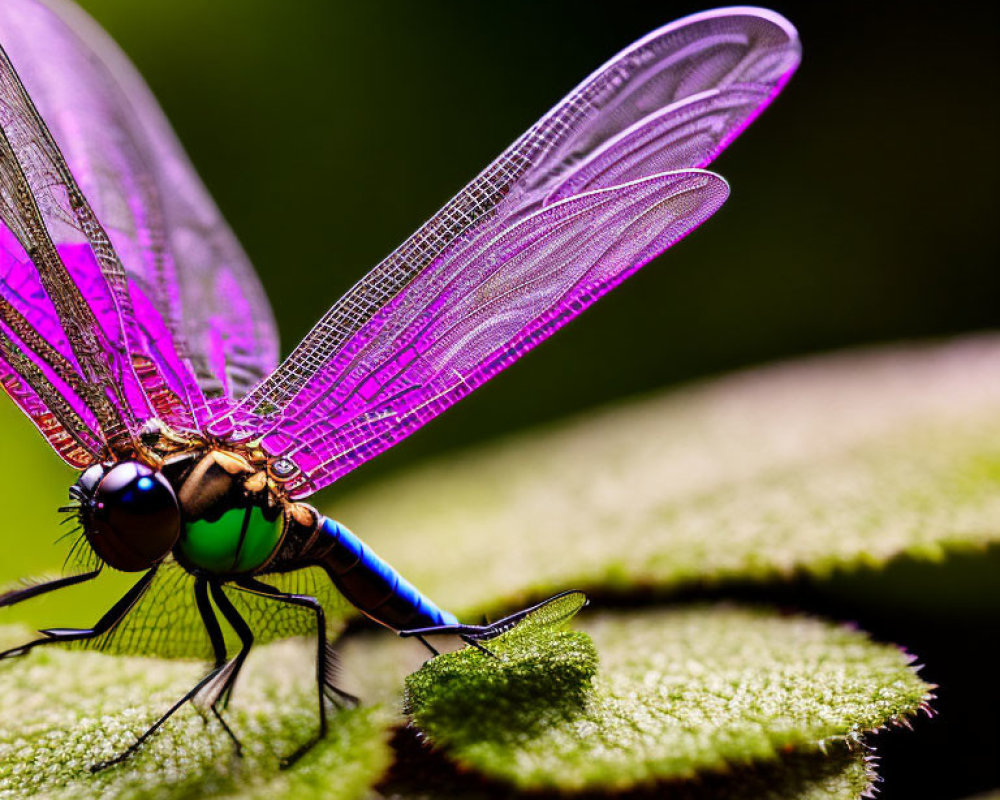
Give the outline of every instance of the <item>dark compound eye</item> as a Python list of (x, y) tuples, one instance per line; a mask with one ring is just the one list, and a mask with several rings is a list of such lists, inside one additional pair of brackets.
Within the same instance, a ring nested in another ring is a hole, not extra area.
[[(84, 516), (85, 530), (89, 541), (99, 556), (112, 567), (124, 571), (139, 571), (148, 568), (165, 556), (176, 542), (180, 529), (180, 511), (174, 491), (162, 474), (140, 463), (128, 461), (113, 465), (98, 481)], [(79, 480), (89, 477), (90, 469)]]

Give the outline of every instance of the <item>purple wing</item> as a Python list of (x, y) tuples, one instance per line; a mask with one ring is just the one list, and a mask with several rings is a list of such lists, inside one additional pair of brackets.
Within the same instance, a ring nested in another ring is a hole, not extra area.
[[(4, 52), (0, 49), (0, 270), (3, 298), (1, 322), (4, 385), (62, 455), (73, 463), (93, 457), (93, 443), (85, 444), (91, 420), (100, 428), (100, 442), (112, 448), (127, 446), (138, 418), (148, 413), (147, 397), (132, 364), (142, 354), (118, 261), (114, 252)], [(57, 442), (73, 425), (83, 452), (71, 451)], [(56, 434), (51, 434), (42, 419), (46, 411), (59, 417)]]
[(72, 171), (123, 263), (127, 296), (146, 360), (135, 367), (147, 385), (155, 374), (162, 385), (145, 387), (157, 415), (176, 425), (198, 427), (212, 414), (224, 410), (274, 368), (279, 350), (276, 329), (268, 302), (248, 260), (199, 181), (151, 93), (123, 53), (92, 20), (76, 7), (56, 0), (6, 0), (0, 9), (0, 38)]
[(82, 468), (98, 460), (105, 444), (101, 424), (89, 403), (90, 395), (57, 316), (42, 288), (33, 264), (6, 224), (0, 221), (0, 382), (8, 393), (34, 423), (60, 456), (73, 467)]
[(292, 463), (288, 485), (296, 498), (312, 493), (397, 442), (505, 367), (713, 213), (726, 196), (723, 180), (701, 170), (778, 94), (799, 62), (799, 44), (793, 27), (779, 15), (761, 9), (733, 8), (697, 14), (659, 29), (619, 54), (585, 81), (514, 144), (425, 225), (338, 301), (288, 358), (232, 412), (217, 419), (209, 430), (236, 436), (262, 437), (265, 450)]
[(691, 170), (664, 173), (618, 186), (582, 193), (543, 208), (496, 236), (478, 240), (423, 272), (351, 339), (329, 381), (311, 381), (297, 401), (298, 415), (263, 440), (268, 452), (286, 457), (301, 469), (290, 485), (293, 496), (303, 496), (332, 481), (408, 435), (513, 362), (639, 268), (702, 223), (722, 205), (729, 191), (724, 180), (709, 172)]

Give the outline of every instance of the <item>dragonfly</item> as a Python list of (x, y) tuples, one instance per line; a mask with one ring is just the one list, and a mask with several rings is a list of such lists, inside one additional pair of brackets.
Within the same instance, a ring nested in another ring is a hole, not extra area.
[(60, 578), (28, 584), (0, 595), (0, 607), (94, 580), (105, 570), (136, 575), (135, 583), (90, 628), (52, 628), (0, 656), (4, 660), (53, 644), (206, 659), (212, 668), (125, 751), (93, 770), (127, 759), (182, 706), (192, 700), (211, 710), (239, 752), (239, 740), (222, 715), (253, 643), (304, 632), (315, 637), (319, 725), (288, 764), (327, 733), (327, 702), (350, 702), (350, 696), (335, 687), (326, 609), (335, 594), (390, 631), (421, 639), (447, 633), (479, 648), (522, 622), (564, 618), (584, 604), (583, 593), (569, 592), (488, 625), (464, 624), (410, 583), (348, 528), (303, 501), (400, 441), (507, 367), (714, 214), (729, 195), (726, 180), (704, 168), (779, 94), (799, 63), (800, 45), (793, 25), (773, 11), (744, 7), (710, 10), (665, 25), (629, 46), (590, 75), (332, 306), (282, 362), (273, 314), (249, 260), (206, 191), (151, 93), (125, 55), (87, 15), (66, 0), (3, 0), (0, 20), (0, 384), (58, 455), (79, 473), (64, 511), (81, 532)]

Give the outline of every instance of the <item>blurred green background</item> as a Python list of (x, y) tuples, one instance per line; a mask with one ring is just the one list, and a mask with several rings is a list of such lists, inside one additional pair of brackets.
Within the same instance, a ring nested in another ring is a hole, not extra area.
[[(327, 491), (326, 508), (334, 510), (336, 493), (428, 456), (640, 392), (755, 363), (871, 342), (953, 334), (997, 325), (1000, 278), (997, 267), (998, 11), (994, 4), (780, 2), (770, 5), (798, 25), (804, 44), (803, 65), (782, 96), (713, 166), (732, 183), (732, 198), (716, 218), (518, 365), (407, 441)], [(325, 0), (85, 0), (83, 4), (124, 47), (155, 91), (204, 180), (255, 264), (275, 308), (286, 353), (329, 305), (589, 72), (627, 44), (659, 25), (706, 6), (687, 2), (332, 3)], [(57, 568), (67, 545), (54, 545), (58, 507), (71, 477), (6, 400), (0, 404), (3, 439), (0, 479), (7, 505), (0, 580)], [(63, 625), (53, 612), (71, 607), (55, 600), (38, 603), (26, 620)], [(965, 785), (985, 787), (988, 775), (981, 771)], [(920, 733), (900, 745), (912, 758)]]
[[(714, 165), (732, 184), (732, 199), (715, 219), (517, 366), (344, 485), (444, 449), (677, 381), (785, 356), (866, 342), (949, 333), (996, 324), (1000, 276), (997, 272), (997, 12), (994, 4), (906, 4), (797, 2), (772, 4), (799, 27), (804, 44), (803, 66), (778, 101)], [(200, 173), (250, 255), (273, 302), (286, 352), (341, 293), (383, 257), (589, 72), (627, 44), (665, 22), (706, 7), (705, 3), (560, 2), (416, 3), (243, 0), (85, 0), (83, 4), (130, 54), (160, 99)]]

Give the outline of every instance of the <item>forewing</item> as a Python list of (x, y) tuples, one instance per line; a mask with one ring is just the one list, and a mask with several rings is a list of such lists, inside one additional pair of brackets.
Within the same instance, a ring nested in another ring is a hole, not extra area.
[(329, 483), (406, 436), (516, 360), (627, 277), (711, 216), (725, 200), (728, 188), (720, 177), (700, 169), (661, 174), (615, 187), (595, 190), (546, 206), (497, 235), (450, 248), (350, 340), (329, 380), (311, 383), (295, 403), (298, 415), (264, 438), (263, 445), (272, 454), (290, 459), (300, 470), (287, 484), (294, 498), (304, 496)]
[(147, 349), (172, 390), (184, 396), (202, 419), (207, 413), (198, 407), (203, 393), (215, 411), (223, 410), (275, 367), (278, 347), (276, 330), (268, 302), (248, 260), (197, 177), (157, 103), (125, 55), (95, 23), (76, 7), (56, 0), (5, 0), (0, 16), (4, 20), (3, 41), (73, 173), (120, 256), (128, 279), (128, 291)]
[(4, 223), (0, 221), (0, 383), (14, 401), (31, 420), (60, 456), (73, 467), (84, 468), (98, 459), (104, 445), (99, 422), (88, 404), (89, 393), (76, 364), (75, 357), (53, 308), (41, 285), (34, 267), (23, 248)]
[[(0, 236), (4, 248), (2, 321), (7, 337), (4, 359), (8, 368), (18, 373), (39, 397), (47, 394), (32, 374), (19, 370), (19, 359), (10, 357), (22, 350), (10, 337), (19, 327), (29, 339), (44, 336), (45, 324), (37, 325), (45, 316), (56, 320), (66, 339), (54, 342), (64, 360), (72, 353), (72, 368), (81, 380), (87, 406), (99, 422), (104, 440), (113, 445), (127, 438), (145, 398), (125, 355), (124, 333), (116, 305), (96, 259), (87, 234), (100, 238), (98, 230), (83, 230), (88, 211), (60, 174), (59, 158), (4, 52), (0, 49)], [(17, 307), (24, 297), (6, 291), (14, 283), (26, 283), (14, 262), (29, 272), (45, 298), (43, 308)]]
[(99, 427), (81, 395), (74, 392), (66, 385), (59, 385), (55, 379), (46, 374), (47, 365), (40, 356), (19, 343), (0, 324), (0, 384), (16, 404), (25, 413), (56, 452), (72, 467), (83, 469), (99, 460), (103, 447), (102, 436), (98, 433)]
[(437, 214), (337, 302), (283, 364), (242, 402), (236, 411), (213, 423), (216, 431), (251, 437), (287, 425), (301, 426), (319, 387), (337, 380), (353, 337), (426, 270), (437, 267), (446, 248), (499, 233), (545, 205), (589, 189), (605, 188), (661, 172), (706, 165), (774, 98), (799, 63), (799, 46), (794, 28), (779, 15), (758, 8), (720, 9), (689, 17), (661, 28), (622, 52), (592, 75), (506, 151)]

